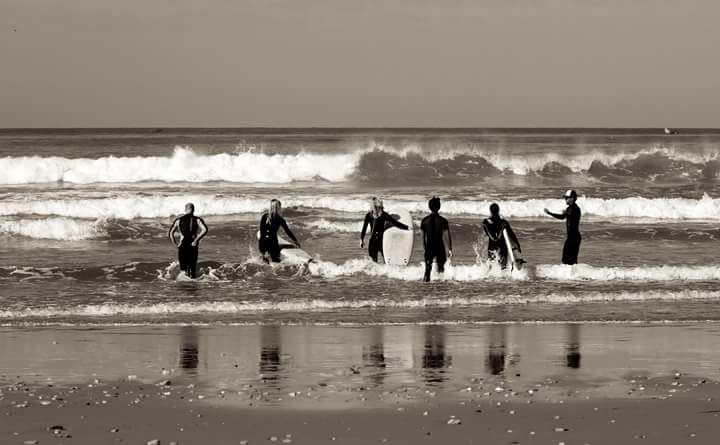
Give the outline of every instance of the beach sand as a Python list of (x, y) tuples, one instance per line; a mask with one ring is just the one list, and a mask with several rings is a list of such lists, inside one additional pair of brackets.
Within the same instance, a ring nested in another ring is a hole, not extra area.
[(716, 444), (720, 435), (720, 368), (718, 324), (620, 325), (607, 324), (446, 326), (430, 325), (342, 327), (322, 326), (10, 328), (0, 330), (0, 444), (77, 444), (146, 443), (158, 439), (162, 444), (321, 443), (365, 444), (372, 443), (603, 444), (607, 443)]

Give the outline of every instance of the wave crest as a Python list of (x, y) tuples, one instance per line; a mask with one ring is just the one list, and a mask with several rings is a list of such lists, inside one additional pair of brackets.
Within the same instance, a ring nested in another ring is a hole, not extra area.
[(720, 170), (720, 153), (716, 151), (681, 151), (671, 147), (654, 146), (642, 150), (615, 152), (596, 150), (586, 153), (555, 151), (521, 153), (470, 146), (425, 150), (416, 144), (400, 148), (374, 143), (367, 147), (346, 152), (320, 153), (301, 151), (294, 154), (270, 154), (248, 150), (235, 153), (201, 154), (188, 147), (176, 147), (171, 156), (76, 158), (28, 156), (0, 158), (0, 169), (7, 173), (0, 178), (0, 185), (64, 182), (83, 184), (95, 183), (178, 182), (219, 182), (285, 184), (297, 181), (318, 181), (341, 182), (356, 179), (376, 182), (411, 183), (418, 180), (477, 178), (508, 174), (524, 176), (534, 174), (549, 176), (583, 173), (602, 178), (625, 177), (652, 179), (659, 177), (673, 177), (716, 178)]

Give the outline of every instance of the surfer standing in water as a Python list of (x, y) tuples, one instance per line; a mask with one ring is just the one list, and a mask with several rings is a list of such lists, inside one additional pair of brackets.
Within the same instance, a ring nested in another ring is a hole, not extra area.
[[(208, 230), (206, 225), (203, 219), (194, 215), (194, 203), (187, 203), (185, 206), (185, 214), (175, 219), (168, 233), (169, 240), (178, 248), (178, 259), (181, 271), (191, 278), (196, 278), (196, 268), (199, 248), (198, 247), (199, 241), (207, 234)], [(175, 236), (176, 232), (180, 232), (180, 240), (176, 241)]]
[[(434, 258), (437, 262), (437, 268), (439, 273), (444, 273), (444, 266), (447, 259), (452, 257), (452, 241), (449, 226), (447, 219), (439, 215), (441, 204), (439, 197), (434, 196), (427, 202), (431, 213), (424, 218), (421, 223), (421, 227), (423, 234), (423, 240), (425, 251), (425, 268), (424, 281), (429, 283)], [(446, 252), (443, 236), (447, 232), (448, 246), (447, 255)]]
[(285, 232), (297, 248), (301, 247), (295, 236), (289, 228), (285, 220), (281, 215), (281, 202), (276, 199), (271, 199), (269, 210), (261, 215), (259, 231), (260, 232), (259, 243), (259, 249), (263, 256), (263, 260), (268, 263), (271, 261), (276, 263), (281, 261), (280, 254), (282, 248), (279, 244), (278, 237), (278, 231), (281, 226)]
[(484, 219), (482, 225), (484, 231), (488, 238), (488, 259), (492, 261), (497, 261), (503, 270), (507, 267), (508, 253), (508, 247), (503, 237), (503, 230), (507, 230), (508, 237), (511, 245), (516, 246), (519, 254), (521, 251), (519, 242), (511, 227), (507, 220), (503, 219), (500, 215), (500, 209), (498, 203), (492, 203), (489, 208), (491, 214), (490, 218)]
[(374, 196), (371, 200), (371, 208), (365, 217), (361, 233), (361, 248), (364, 248), (364, 240), (368, 226), (371, 228), (368, 249), (369, 256), (376, 262), (378, 261), (378, 253), (383, 254), (383, 236), (385, 229), (391, 225), (399, 228), (403, 230), (409, 230), (408, 226), (396, 220), (390, 215), (384, 211), (383, 201)]
[(555, 218), (566, 220), (567, 236), (563, 249), (562, 260), (562, 264), (572, 265), (577, 264), (579, 251), (580, 246), (582, 239), (579, 229), (581, 214), (581, 210), (576, 203), (577, 199), (577, 194), (575, 190), (567, 190), (564, 196), (567, 206), (564, 212), (559, 214), (550, 212), (547, 208), (544, 209), (545, 213)]

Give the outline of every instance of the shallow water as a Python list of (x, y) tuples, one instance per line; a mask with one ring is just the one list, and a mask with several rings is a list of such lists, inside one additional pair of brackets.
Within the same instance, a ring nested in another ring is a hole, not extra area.
[[(673, 137), (651, 130), (251, 130), (0, 130), (0, 244), (0, 325), (167, 323), (246, 324), (291, 323), (470, 323), (492, 321), (533, 321), (714, 320), (720, 318), (717, 257), (720, 214), (718, 180), (720, 131), (692, 130)], [(388, 209), (407, 208), (419, 222), (433, 193), (443, 197), (443, 213), (449, 218), (455, 247), (452, 264), (436, 284), (423, 285), (419, 235), (410, 267), (400, 268), (372, 265), (359, 247), (359, 231), (369, 195), (383, 196)], [(284, 201), (285, 215), (306, 250), (317, 259), (309, 265), (271, 267), (261, 264), (255, 246), (256, 221), (272, 196)], [(211, 229), (200, 250), (201, 279), (197, 283), (176, 282), (175, 251), (166, 238), (166, 229), (187, 201), (192, 201)], [(495, 200), (519, 237), (529, 266), (521, 273), (509, 273), (484, 262), (480, 221)], [(559, 212), (565, 205), (560, 197), (569, 186), (578, 190), (583, 211), (581, 264), (573, 268), (558, 265), (564, 236), (564, 224), (543, 215), (544, 206)]]

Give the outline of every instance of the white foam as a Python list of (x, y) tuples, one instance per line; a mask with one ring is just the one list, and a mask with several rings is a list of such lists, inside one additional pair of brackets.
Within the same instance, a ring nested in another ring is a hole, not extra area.
[(312, 180), (318, 177), (331, 181), (341, 181), (354, 171), (359, 154), (334, 154), (328, 155), (307, 153), (267, 155), (250, 151), (230, 154), (201, 155), (189, 148), (177, 147), (171, 157), (118, 157), (112, 156), (93, 159), (85, 158), (42, 157), (36, 156), (0, 158), (0, 171), (4, 172), (0, 180), (0, 184), (26, 184), (64, 181), (74, 183), (127, 183), (147, 181), (193, 182), (223, 181), (245, 183), (285, 183), (302, 180)]
[[(92, 219), (109, 219), (162, 218), (173, 216), (181, 212), (186, 202), (194, 202), (197, 214), (204, 216), (259, 213), (267, 209), (268, 199), (264, 198), (206, 194), (165, 195), (126, 194), (128, 195), (104, 198), (29, 199), (25, 196), (0, 200), (0, 216), (34, 215)], [(617, 199), (608, 199), (580, 197), (578, 203), (582, 209), (584, 218), (623, 218), (629, 220), (714, 220), (720, 219), (720, 199), (705, 194), (701, 199), (677, 198), (654, 198), (632, 197)], [(558, 212), (565, 207), (559, 198), (514, 201), (478, 200), (443, 200), (441, 212), (448, 215), (487, 216), (490, 203), (498, 202), (505, 217), (547, 219), (543, 209), (547, 207)], [(367, 197), (360, 195), (340, 196), (336, 195), (306, 196), (283, 197), (283, 206), (330, 210), (357, 214), (360, 221), (368, 206)], [(427, 205), (424, 199), (398, 197), (384, 201), (389, 212), (395, 209), (405, 209), (421, 215), (427, 212)], [(355, 224), (344, 224), (335, 227), (349, 231)]]
[[(418, 282), (423, 278), (425, 266), (421, 263), (417, 263), (406, 266), (391, 266), (372, 262), (368, 258), (349, 260), (341, 264), (325, 261), (316, 261), (309, 264), (309, 270), (312, 275), (327, 279), (331, 279), (359, 274), (390, 278), (403, 281)], [(434, 264), (432, 276), (433, 281), (453, 281), (462, 282), (486, 280), (516, 280), (520, 281), (529, 279), (526, 271), (512, 272), (502, 269), (496, 264), (483, 263), (479, 264), (453, 265), (452, 262), (447, 262), (444, 273), (438, 273)]]
[(270, 312), (319, 312), (346, 309), (377, 307), (403, 309), (420, 309), (428, 307), (452, 307), (527, 304), (540, 303), (561, 304), (591, 302), (632, 301), (675, 301), (720, 300), (720, 291), (699, 291), (683, 290), (678, 291), (603, 292), (573, 293), (558, 293), (535, 295), (509, 295), (491, 298), (482, 296), (460, 297), (444, 296), (440, 298), (404, 299), (397, 300), (385, 298), (354, 300), (329, 299), (296, 299), (274, 302), (266, 301), (246, 302), (226, 301), (204, 302), (184, 302), (145, 304), (133, 304), (111, 303), (84, 305), (65, 308), (53, 307), (43, 307), (14, 310), (0, 310), (0, 319), (15, 319), (65, 317), (149, 316), (195, 314), (240, 314)]
[(573, 266), (561, 265), (537, 265), (535, 276), (539, 278), (562, 281), (591, 281), (595, 282), (622, 281), (661, 282), (672, 281), (711, 281), (720, 280), (720, 269), (717, 265), (699, 266), (672, 266), (668, 265), (654, 266), (622, 267), (597, 267), (584, 264), (578, 264)]
[(351, 233), (360, 232), (363, 224), (362, 221), (348, 222), (332, 221), (322, 218), (324, 219), (315, 220), (304, 223), (308, 228), (319, 229), (330, 232)]
[(515, 154), (507, 151), (487, 150), (473, 146), (458, 147), (429, 152), (411, 143), (401, 148), (373, 143), (365, 147), (344, 153), (319, 153), (301, 152), (294, 154), (268, 154), (252, 151), (204, 155), (186, 147), (176, 147), (171, 156), (77, 158), (26, 156), (0, 158), (1, 184), (27, 184), (65, 181), (72, 183), (129, 183), (151, 181), (180, 182), (198, 182), (221, 181), (244, 183), (289, 183), (295, 181), (307, 181), (321, 178), (332, 182), (345, 181), (353, 176), (363, 155), (376, 150), (402, 157), (411, 155), (420, 156), (429, 162), (454, 159), (461, 154), (484, 159), (501, 171), (524, 175), (540, 171), (552, 162), (562, 165), (574, 172), (587, 171), (595, 160), (609, 166), (636, 159), (642, 156), (655, 155), (700, 164), (719, 159), (720, 153), (715, 150), (696, 152), (679, 151), (674, 148), (658, 146), (631, 152), (610, 152), (568, 153), (550, 152)]
[(38, 219), (25, 219), (5, 221), (0, 221), (0, 233), (22, 236), (37, 239), (66, 240), (83, 240), (95, 238), (105, 235), (102, 221), (85, 221), (59, 217), (54, 218)]

